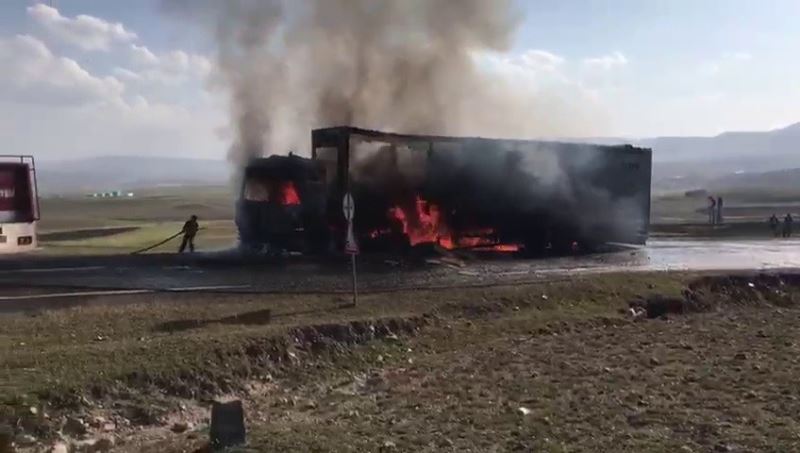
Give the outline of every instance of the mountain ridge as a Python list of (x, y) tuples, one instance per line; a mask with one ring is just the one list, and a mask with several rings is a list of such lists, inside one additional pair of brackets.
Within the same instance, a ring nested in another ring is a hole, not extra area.
[[(731, 174), (768, 172), (800, 167), (800, 122), (784, 127), (767, 131), (730, 131), (711, 136), (668, 136), (634, 139), (605, 137), (565, 140), (601, 144), (618, 144), (625, 143), (653, 149), (654, 170), (653, 175), (654, 187), (667, 181), (690, 182), (695, 186)], [(42, 194), (74, 193), (107, 190), (130, 190), (161, 185), (222, 185), (230, 182), (234, 169), (233, 165), (224, 160), (166, 156), (98, 156), (86, 158), (38, 161), (38, 180)]]

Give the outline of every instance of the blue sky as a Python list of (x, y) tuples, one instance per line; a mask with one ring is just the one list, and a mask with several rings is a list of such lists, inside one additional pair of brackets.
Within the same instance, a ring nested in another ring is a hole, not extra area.
[(800, 2), (792, 0), (768, 0), (763, 2), (744, 0), (617, 0), (522, 1), (518, 3), (527, 13), (515, 46), (516, 53), (528, 48), (545, 49), (573, 61), (616, 50), (625, 55), (628, 63), (613, 76), (614, 90), (607, 92), (607, 101), (624, 110), (615, 116), (611, 134), (630, 135), (708, 135), (731, 129), (763, 130), (800, 121), (800, 111), (797, 107), (800, 70), (800, 60), (794, 57), (800, 50)]
[[(591, 103), (590, 127), (564, 130), (580, 135), (607, 136), (712, 135), (728, 130), (765, 130), (800, 122), (800, 0), (748, 0), (516, 0), (522, 20), (509, 53), (494, 57), (493, 63), (536, 74), (517, 83), (541, 83), (551, 98), (564, 100), (576, 113), (584, 102)], [(37, 153), (51, 159), (103, 154), (161, 154), (169, 152), (198, 157), (223, 158), (229, 139), (225, 134), (227, 114), (224, 97), (208, 90), (207, 78), (213, 64), (213, 45), (199, 30), (161, 14), (158, 0), (116, 1), (92, 0), (52, 0), (53, 9), (30, 10), (35, 1), (11, 0), (0, 2), (0, 63), (8, 67), (0, 94), (0, 138), (8, 153)], [(78, 15), (91, 16), (89, 22), (78, 21)]]
[(520, 2), (528, 14), (517, 41), (517, 52), (530, 47), (546, 49), (571, 59), (606, 53), (611, 49), (619, 50), (627, 56), (637, 85), (646, 86), (652, 82), (663, 88), (677, 87), (682, 78), (675, 74), (691, 74), (692, 70), (717, 63), (728, 55), (740, 53), (751, 55), (753, 63), (737, 68), (738, 75), (723, 82), (743, 82), (739, 87), (759, 89), (764, 87), (758, 81), (783, 71), (797, 72), (797, 63), (789, 61), (800, 45), (800, 29), (797, 25), (800, 14), (800, 2), (775, 0), (761, 2), (740, 0), (649, 0), (607, 0)]

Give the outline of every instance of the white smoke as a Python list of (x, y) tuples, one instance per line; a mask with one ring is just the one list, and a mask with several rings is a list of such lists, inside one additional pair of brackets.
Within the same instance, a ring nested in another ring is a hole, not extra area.
[(479, 55), (507, 53), (519, 22), (519, 13), (509, 0), (202, 0), (163, 0), (165, 11), (202, 25), (213, 34), (217, 46), (218, 84), (228, 91), (231, 105), (231, 126), (235, 136), (231, 148), (231, 159), (240, 163), (250, 157), (308, 149), (311, 128), (347, 125), (413, 134), (475, 135), (522, 138), (575, 132), (574, 123), (587, 120), (552, 120), (565, 116), (558, 100), (537, 90), (515, 84), (512, 80), (481, 67)]

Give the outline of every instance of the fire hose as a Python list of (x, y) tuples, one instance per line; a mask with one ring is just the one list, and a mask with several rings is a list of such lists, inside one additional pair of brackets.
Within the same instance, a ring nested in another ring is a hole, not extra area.
[[(185, 232), (182, 230), (174, 234), (159, 242), (149, 246), (142, 249), (131, 252), (131, 255), (136, 255), (151, 250), (160, 246), (174, 239)], [(199, 227), (198, 232), (204, 229)]]

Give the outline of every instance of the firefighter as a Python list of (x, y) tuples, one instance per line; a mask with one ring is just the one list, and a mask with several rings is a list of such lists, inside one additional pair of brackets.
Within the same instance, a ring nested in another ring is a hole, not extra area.
[(185, 223), (181, 232), (183, 234), (183, 238), (179, 249), (179, 253), (183, 253), (188, 245), (190, 252), (195, 252), (194, 242), (194, 238), (198, 230), (199, 230), (198, 219), (196, 215), (192, 215), (189, 220)]

